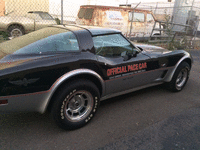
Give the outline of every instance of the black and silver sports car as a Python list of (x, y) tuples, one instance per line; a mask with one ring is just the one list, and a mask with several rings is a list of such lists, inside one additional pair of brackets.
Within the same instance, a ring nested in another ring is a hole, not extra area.
[(68, 129), (74, 129), (82, 127), (92, 119), (98, 108), (101, 100), (134, 91), (151, 86), (165, 83), (167, 88), (173, 91), (181, 91), (187, 82), (192, 64), (192, 60), (191, 56), (188, 52), (181, 50), (169, 51), (159, 47), (144, 45), (135, 46), (121, 34), (118, 30), (101, 28), (89, 26), (59, 25), (42, 29), (0, 44), (0, 112), (13, 111), (33, 111), (43, 113), (49, 108), (55, 121), (61, 128)]

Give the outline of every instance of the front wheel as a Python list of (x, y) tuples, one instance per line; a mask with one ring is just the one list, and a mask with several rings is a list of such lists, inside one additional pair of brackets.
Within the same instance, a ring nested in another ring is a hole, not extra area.
[(181, 91), (183, 89), (187, 82), (189, 77), (190, 67), (188, 63), (186, 62), (182, 62), (178, 67), (176, 70), (172, 79), (169, 83), (166, 83), (167, 88), (172, 91), (175, 92)]
[(80, 80), (72, 82), (71, 82), (62, 88), (62, 89), (57, 95), (54, 100), (54, 102), (52, 108), (52, 114), (53, 118), (59, 127), (60, 127), (67, 130), (71, 130), (79, 128), (85, 125), (92, 119), (95, 114), (100, 102), (99, 97), (99, 93), (98, 89), (95, 84), (88, 80)]

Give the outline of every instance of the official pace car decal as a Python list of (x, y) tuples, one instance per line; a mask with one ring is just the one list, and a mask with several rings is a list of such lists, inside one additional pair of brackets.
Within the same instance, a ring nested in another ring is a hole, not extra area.
[[(123, 76), (125, 76), (138, 73), (146, 71), (147, 65), (147, 63), (145, 62), (143, 63), (139, 63), (126, 66), (117, 67), (113, 68), (107, 70), (107, 76), (111, 78), (108, 79), (110, 79), (117, 78)], [(111, 75), (113, 77), (110, 77)]]

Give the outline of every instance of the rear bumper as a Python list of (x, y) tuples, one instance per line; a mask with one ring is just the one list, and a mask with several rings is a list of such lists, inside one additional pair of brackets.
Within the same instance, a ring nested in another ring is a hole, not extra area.
[(8, 96), (0, 97), (0, 113), (3, 112), (37, 112), (44, 113), (45, 110), (47, 105), (49, 92), (37, 92), (39, 93), (35, 93), (19, 95)]

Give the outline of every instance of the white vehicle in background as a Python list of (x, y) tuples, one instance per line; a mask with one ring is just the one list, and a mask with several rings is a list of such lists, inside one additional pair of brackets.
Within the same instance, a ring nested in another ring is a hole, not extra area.
[(47, 12), (37, 11), (30, 11), (24, 16), (6, 16), (0, 17), (0, 31), (8, 32), (9, 36), (11, 39), (25, 34), (48, 26), (51, 25), (55, 25), (57, 24), (53, 17)]
[[(148, 40), (151, 34), (154, 24), (155, 17), (152, 13), (152, 12), (147, 10), (135, 9), (128, 7), (119, 7), (107, 6), (87, 5), (82, 5), (84, 6), (80, 6), (80, 9), (77, 16), (76, 23), (76, 24), (94, 26), (98, 26), (112, 28), (120, 30), (126, 37), (130, 36), (132, 40), (136, 40), (141, 41)], [(129, 28), (131, 27), (131, 21), (132, 23), (132, 29)], [(159, 32), (157, 33), (153, 33), (156, 34), (160, 34)], [(132, 33), (130, 35), (130, 29)]]

